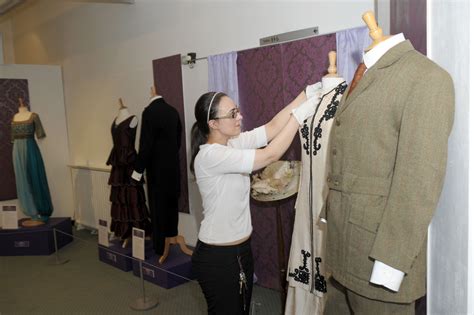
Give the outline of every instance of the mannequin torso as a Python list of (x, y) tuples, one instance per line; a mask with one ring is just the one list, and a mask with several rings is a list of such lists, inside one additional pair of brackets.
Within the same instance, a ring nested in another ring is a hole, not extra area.
[(14, 115), (13, 120), (14, 122), (18, 122), (27, 121), (31, 118), (32, 114), (33, 113), (29, 111), (27, 107), (20, 107), (18, 113)]
[[(127, 108), (120, 108), (119, 111), (115, 120), (115, 124), (118, 125), (122, 122), (129, 118), (131, 115), (128, 110)], [(128, 125), (132, 128), (136, 127), (138, 123), (138, 119), (135, 117), (130, 121), (130, 125)]]

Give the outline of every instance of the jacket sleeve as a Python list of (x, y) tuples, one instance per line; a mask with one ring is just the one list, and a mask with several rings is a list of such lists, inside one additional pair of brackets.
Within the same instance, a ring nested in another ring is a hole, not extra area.
[(135, 172), (142, 174), (146, 168), (150, 161), (152, 156), (154, 139), (154, 131), (152, 118), (146, 109), (142, 114), (142, 123), (140, 132), (139, 151), (135, 165)]
[(437, 205), (443, 185), (447, 161), (448, 139), (452, 127), (454, 116), (454, 90), (451, 78), (444, 70), (435, 69), (416, 85), (410, 93), (402, 115), (399, 133), (397, 152), (391, 186), (381, 223), (380, 223), (370, 257), (408, 274), (416, 257), (419, 253), (427, 235), (427, 230)]

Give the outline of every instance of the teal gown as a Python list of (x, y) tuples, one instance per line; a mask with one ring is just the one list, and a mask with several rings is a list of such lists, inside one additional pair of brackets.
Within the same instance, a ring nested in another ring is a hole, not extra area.
[(34, 137), (35, 132), (38, 139), (43, 138), (46, 136), (39, 117), (36, 113), (32, 113), (30, 119), (18, 122), (12, 121), (11, 126), (11, 137), (13, 145), (13, 162), (16, 182), (17, 194), (20, 206), (24, 214), (30, 218), (47, 222), (53, 211), (51, 199), (43, 161), (39, 148)]

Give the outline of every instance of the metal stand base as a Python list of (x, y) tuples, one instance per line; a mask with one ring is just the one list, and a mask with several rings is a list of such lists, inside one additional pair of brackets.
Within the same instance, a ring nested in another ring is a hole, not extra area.
[(131, 304), (130, 303), (130, 308), (134, 310), (140, 311), (144, 311), (149, 310), (157, 306), (158, 304), (158, 300), (154, 298), (148, 297), (141, 297), (136, 300), (136, 301)]
[(148, 297), (146, 296), (145, 289), (145, 285), (143, 275), (143, 269), (142, 265), (143, 261), (139, 259), (140, 277), (140, 278), (142, 286), (142, 297), (139, 298), (134, 302), (130, 305), (130, 308), (134, 310), (141, 311), (145, 311), (153, 308), (158, 304), (158, 300), (154, 298)]

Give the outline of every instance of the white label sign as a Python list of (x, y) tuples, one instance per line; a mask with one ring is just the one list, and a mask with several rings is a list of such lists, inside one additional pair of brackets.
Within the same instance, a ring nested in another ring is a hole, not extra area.
[(99, 235), (98, 240), (100, 245), (107, 247), (109, 247), (108, 228), (107, 222), (108, 221), (99, 219), (98, 233)]
[(18, 218), (17, 209), (15, 205), (6, 205), (2, 206), (2, 225), (3, 229), (18, 229)]
[(133, 257), (134, 257), (138, 259), (145, 260), (145, 231), (140, 229), (134, 228), (133, 227), (132, 238), (132, 249), (133, 247), (132, 253)]

